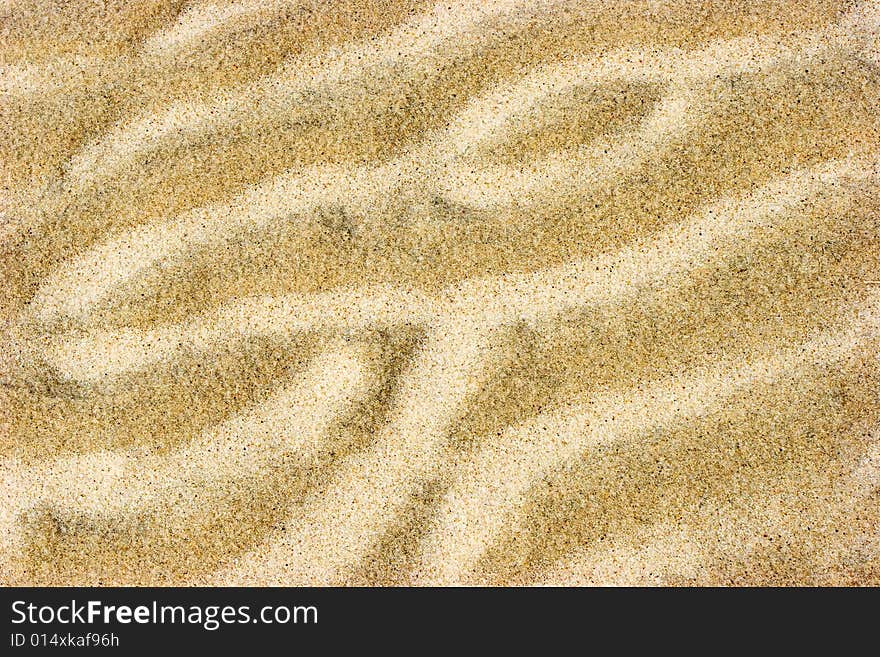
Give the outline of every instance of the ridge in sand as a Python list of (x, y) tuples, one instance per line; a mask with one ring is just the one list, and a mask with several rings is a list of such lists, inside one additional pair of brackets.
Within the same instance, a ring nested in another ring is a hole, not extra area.
[(0, 322), (0, 583), (17, 585), (522, 584), (880, 584), (880, 7), (876, 2), (509, 0), (432, 3), (419, 0), (140, 0), (133, 2), (11, 0), (0, 15), (0, 239), (3, 291)]

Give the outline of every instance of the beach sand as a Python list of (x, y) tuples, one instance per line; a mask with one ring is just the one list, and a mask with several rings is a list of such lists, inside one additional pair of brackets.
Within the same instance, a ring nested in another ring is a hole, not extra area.
[(792, 1), (412, 0), (69, 0), (3, 0), (0, 13), (0, 581), (4, 585), (575, 585), (879, 585), (880, 564), (880, 3)]

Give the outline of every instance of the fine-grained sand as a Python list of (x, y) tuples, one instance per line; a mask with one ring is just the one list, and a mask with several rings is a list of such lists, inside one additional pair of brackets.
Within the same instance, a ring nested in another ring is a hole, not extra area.
[(876, 2), (789, 1), (417, 0), (5, 0), (0, 7), (0, 324), (0, 584), (102, 584), (880, 584), (880, 5)]

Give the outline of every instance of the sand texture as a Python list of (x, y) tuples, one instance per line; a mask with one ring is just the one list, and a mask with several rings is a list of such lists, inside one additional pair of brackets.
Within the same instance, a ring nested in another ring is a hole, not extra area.
[(16, 585), (449, 584), (879, 585), (880, 579), (880, 6), (877, 2), (781, 1), (352, 0), (1, 0), (0, 28), (0, 583)]

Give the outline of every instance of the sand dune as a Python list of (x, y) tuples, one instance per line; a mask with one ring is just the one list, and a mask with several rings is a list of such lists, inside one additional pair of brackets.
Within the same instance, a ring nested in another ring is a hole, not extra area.
[(877, 464), (880, 418), (880, 7), (876, 2), (511, 0), (480, 2), (249, 0), (100, 3), (15, 0), (0, 10), (0, 216), (4, 291), (0, 358), (0, 582), (14, 584), (880, 584), (880, 513)]

